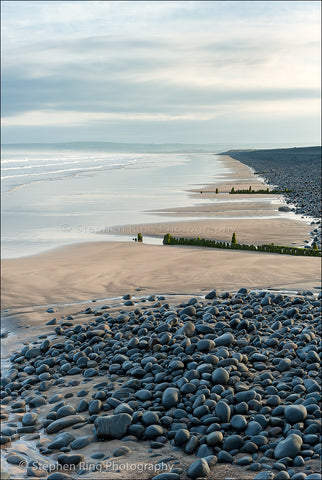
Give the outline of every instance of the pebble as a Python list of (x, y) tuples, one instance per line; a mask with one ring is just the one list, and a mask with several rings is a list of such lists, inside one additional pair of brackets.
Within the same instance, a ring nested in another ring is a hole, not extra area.
[[(17, 435), (37, 431), (38, 438), (49, 437), (37, 447), (41, 454), (72, 457), (94, 442), (122, 438), (126, 441), (148, 441), (151, 455), (156, 455), (165, 446), (197, 456), (194, 468), (202, 469), (206, 462), (209, 469), (216, 463), (235, 463), (266, 475), (273, 472), (283, 480), (296, 474), (292, 467), (305, 469), (311, 461), (320, 458), (320, 379), (315, 366), (321, 354), (320, 335), (320, 306), (311, 296), (248, 291), (243, 288), (236, 294), (217, 294), (211, 299), (191, 299), (179, 306), (159, 303), (123, 312), (92, 310), (78, 314), (80, 322), (62, 322), (59, 331), (47, 332), (51, 343), (42, 343), (41, 355), (37, 355), (38, 344), (25, 345), (11, 357), (12, 368), (1, 381), (4, 427), (1, 433), (0, 442), (7, 447), (16, 440)], [(129, 453), (127, 446), (115, 450), (113, 455)], [(15, 415), (15, 424), (8, 422), (8, 411)], [(86, 432), (75, 435), (76, 429), (87, 427)], [(78, 376), (71, 380), (70, 374), (76, 367)], [(71, 397), (76, 402), (66, 406), (66, 399)], [(69, 390), (78, 385), (79, 389)]]
[(73, 415), (69, 416), (66, 416), (57, 420), (54, 421), (47, 426), (46, 431), (49, 434), (57, 433), (59, 431), (63, 429), (76, 424), (85, 422), (85, 418), (79, 415)]
[(122, 456), (123, 456), (132, 452), (131, 449), (125, 446), (120, 446), (122, 447), (118, 447), (113, 453), (113, 456), (117, 457)]
[(52, 450), (59, 450), (64, 447), (66, 447), (77, 438), (70, 432), (64, 432), (54, 437), (53, 441), (48, 445), (48, 448)]
[(35, 424), (37, 420), (38, 416), (36, 413), (29, 412), (25, 414), (22, 419), (22, 424), (26, 426), (30, 426)]
[(284, 413), (284, 415), (287, 422), (293, 425), (299, 422), (303, 422), (306, 419), (307, 415), (307, 409), (302, 405), (289, 405), (285, 408)]
[(230, 421), (230, 425), (236, 430), (241, 431), (246, 429), (247, 425), (247, 421), (245, 417), (241, 415), (234, 415), (231, 419)]
[(68, 454), (62, 454), (64, 455), (59, 455), (57, 458), (57, 460), (60, 465), (67, 465), (71, 466), (73, 465), (77, 465), (81, 462), (84, 462), (85, 458), (84, 455), (78, 454), (66, 455)]
[(231, 411), (229, 406), (226, 402), (222, 401), (219, 401), (216, 406), (215, 409), (215, 415), (220, 418), (220, 420), (224, 423), (225, 423), (229, 422), (231, 415)]
[[(270, 185), (276, 185), (278, 189), (285, 190), (286, 187), (289, 191), (284, 194), (287, 202), (291, 204), (291, 210), (295, 204), (295, 214), (316, 217), (320, 229), (321, 207), (321, 147), (315, 147), (284, 149), (262, 150), (247, 152), (229, 152), (229, 155), (247, 165), (258, 172), (266, 172), (261, 174)], [(321, 245), (321, 231), (315, 227), (311, 232), (311, 236), (317, 239), (318, 244)], [(305, 168), (309, 161), (310, 167), (309, 171)]]
[(207, 477), (210, 473), (210, 469), (208, 463), (204, 458), (200, 458), (194, 462), (188, 467), (187, 474), (188, 478), (195, 479), (199, 477)]
[(229, 378), (229, 374), (225, 368), (220, 367), (216, 369), (215, 369), (212, 374), (211, 377), (211, 382), (215, 385), (226, 385), (228, 382)]
[(166, 389), (165, 390), (162, 395), (162, 404), (167, 410), (171, 408), (176, 406), (179, 402), (180, 397), (180, 393), (178, 389), (176, 388), (170, 387)]
[(71, 477), (67, 474), (60, 472), (54, 472), (49, 475), (47, 480), (71, 480)]
[(216, 347), (221, 346), (228, 346), (235, 342), (234, 336), (230, 333), (226, 333), (222, 335), (214, 340)]
[(223, 449), (229, 452), (236, 449), (236, 450), (240, 450), (244, 443), (243, 438), (239, 435), (229, 435), (225, 440), (223, 445)]
[(180, 480), (180, 475), (179, 473), (167, 472), (168, 473), (164, 473), (158, 474), (159, 475), (153, 477), (152, 480)]
[(17, 454), (11, 454), (7, 456), (6, 459), (7, 462), (16, 465), (21, 465), (19, 466), (25, 465), (26, 467), (27, 463), (27, 462), (25, 458)]
[(119, 439), (123, 437), (127, 432), (127, 430), (132, 421), (131, 415), (124, 413), (115, 415), (107, 416), (103, 416), (96, 418), (94, 424), (96, 432), (97, 437), (103, 439), (114, 438)]
[(267, 471), (263, 471), (256, 474), (256, 475), (253, 480), (274, 480), (275, 476), (273, 472)]
[(295, 434), (290, 434), (287, 438), (279, 442), (275, 449), (274, 454), (274, 455), (276, 459), (280, 459), (286, 457), (294, 458), (300, 453), (303, 442), (302, 438), (299, 435)]
[(70, 444), (70, 448), (74, 450), (78, 450), (84, 448), (90, 444), (92, 442), (93, 438), (93, 437), (86, 435), (87, 436), (83, 436), (76, 439)]

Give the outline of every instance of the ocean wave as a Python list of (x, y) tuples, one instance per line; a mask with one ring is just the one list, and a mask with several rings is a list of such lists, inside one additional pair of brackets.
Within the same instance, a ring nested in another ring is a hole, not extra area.
[(54, 174), (64, 173), (65, 172), (78, 171), (79, 173), (87, 171), (95, 170), (103, 168), (103, 166), (95, 166), (97, 167), (92, 167), (88, 169), (81, 169), (77, 168), (71, 169), (65, 169), (52, 171), (48, 172), (44, 172), (28, 173), (15, 175), (3, 176), (2, 175), (1, 180), (12, 178), (24, 177), (29, 176), (36, 176)]
[[(86, 166), (82, 167), (40, 172), (31, 172), (13, 175), (5, 175), (1, 176), (2, 186), (3, 192), (9, 193), (32, 184), (40, 182), (64, 180), (75, 177), (82, 174), (90, 174), (99, 171), (118, 169), (122, 169), (135, 164), (137, 160), (133, 159), (124, 163), (118, 163)], [(20, 181), (23, 177), (25, 181)], [(14, 184), (12, 180), (16, 180)], [(61, 166), (61, 163), (57, 164)]]
[(32, 164), (24, 166), (19, 166), (3, 168), (2, 167), (2, 171), (25, 169), (39, 168), (50, 167), (54, 167), (55, 165), (59, 165), (78, 164), (82, 162), (78, 160), (77, 161), (75, 160), (76, 161), (60, 162), (44, 164)]

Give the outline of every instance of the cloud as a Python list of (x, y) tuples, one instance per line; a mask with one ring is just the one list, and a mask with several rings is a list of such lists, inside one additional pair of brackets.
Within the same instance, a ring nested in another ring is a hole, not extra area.
[(116, 113), (93, 112), (65, 111), (67, 110), (57, 111), (38, 110), (26, 112), (12, 116), (5, 117), (2, 123), (4, 127), (9, 126), (20, 126), (24, 125), (33, 126), (40, 126), (44, 125), (51, 126), (62, 126), (67, 124), (70, 126), (75, 126), (92, 123), (99, 122), (119, 121), (123, 120), (130, 121), (149, 121), (166, 122), (182, 120), (208, 120), (214, 117), (214, 114), (200, 113), (182, 114), (177, 115), (157, 113), (136, 113), (132, 112)]
[(260, 115), (292, 112), (301, 126), (302, 115), (316, 118), (320, 95), (320, 33), (319, 16), (320, 6), (318, 2), (196, 2), (99, 2), (77, 1), (41, 2), (4, 2), (2, 25), (2, 109), (4, 129), (39, 127), (65, 126), (88, 125), (88, 135), (92, 135), (98, 123), (113, 122), (120, 124), (151, 122), (146, 135), (156, 125), (169, 122), (187, 129), (187, 122), (206, 122), (223, 115), (227, 117), (235, 111), (255, 111)]

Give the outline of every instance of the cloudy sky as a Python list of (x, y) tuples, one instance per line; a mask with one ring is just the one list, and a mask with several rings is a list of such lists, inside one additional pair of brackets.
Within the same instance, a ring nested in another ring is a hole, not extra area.
[(231, 142), (279, 142), (320, 144), (320, 1), (314, 1), (157, 1), (4, 1), (2, 7), (2, 138), (4, 143), (16, 142), (103, 141), (161, 143), (166, 142), (202, 143)]

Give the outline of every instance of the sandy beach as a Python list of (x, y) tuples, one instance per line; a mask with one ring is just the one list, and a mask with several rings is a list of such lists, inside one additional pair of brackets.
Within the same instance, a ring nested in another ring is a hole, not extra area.
[[(257, 244), (273, 243), (280, 245), (302, 245), (309, 241), (311, 228), (309, 220), (305, 221), (298, 216), (291, 212), (281, 212), (277, 209), (284, 205), (283, 195), (261, 194), (229, 195), (232, 186), (237, 190), (247, 189), (251, 186), (254, 191), (274, 187), (264, 182), (259, 175), (255, 175), (251, 168), (228, 156), (220, 155), (220, 159), (229, 170), (216, 184), (201, 185), (190, 191), (192, 206), (159, 210), (155, 213), (173, 217), (173, 221), (135, 225), (124, 225), (111, 228), (110, 232), (135, 235), (139, 232), (146, 235), (163, 237), (167, 233), (176, 236), (209, 238), (221, 241), (231, 241), (232, 233), (235, 232), (239, 242), (247, 244)], [(181, 219), (192, 216), (196, 218), (183, 220)], [(198, 200), (198, 204), (194, 205), (194, 200)], [(208, 203), (199, 203), (204, 200)], [(217, 187), (219, 194), (215, 193)]]
[[(107, 320), (122, 313), (132, 316), (137, 307), (159, 318), (161, 305), (171, 304), (172, 310), (195, 304), (200, 306), (203, 315), (207, 313), (205, 295), (216, 288), (215, 304), (224, 306), (225, 292), (230, 292), (228, 300), (243, 288), (248, 292), (267, 291), (287, 306), (296, 301), (297, 293), (312, 292), (311, 303), (315, 301), (320, 286), (320, 259), (263, 253), (206, 249), (195, 247), (149, 245), (144, 243), (101, 241), (67, 246), (33, 256), (2, 260), (2, 331), (7, 338), (2, 338), (2, 351), (6, 369), (9, 365), (6, 359), (24, 346), (37, 348), (45, 338), (57, 345), (61, 344), (60, 336), (79, 325), (97, 329), (104, 324), (108, 337), (114, 324), (95, 323), (107, 311)], [(144, 235), (162, 236), (166, 233), (181, 236), (199, 236), (229, 241), (233, 231), (240, 242), (251, 243), (302, 244), (309, 236), (310, 226), (308, 222), (283, 215), (277, 208), (282, 204), (280, 196), (261, 195), (255, 202), (247, 203), (248, 195), (234, 196), (233, 203), (229, 192), (231, 187), (259, 189), (266, 185), (247, 167), (232, 159), (224, 157), (232, 173), (219, 183), (198, 187), (190, 192), (192, 207), (174, 208), (158, 212), (174, 216), (174, 222), (114, 227), (116, 232), (134, 235), (139, 231)], [(46, 404), (27, 409), (9, 410), (10, 396), (3, 400), (4, 420), (18, 424), (27, 410), (37, 414), (37, 426), (17, 434), (16, 441), (4, 441), (2, 449), (3, 461), (13, 478), (19, 479), (23, 469), (6, 462), (9, 454), (57, 466), (57, 451), (46, 449), (50, 441), (40, 425), (48, 423), (48, 412), (53, 406), (46, 401), (56, 395), (61, 402), (68, 397), (68, 407), (74, 415), (79, 407), (78, 393), (84, 382), (83, 372), (75, 371), (72, 376), (50, 377), (54, 370), (50, 369), (49, 384), (44, 379), (43, 390), (36, 386), (22, 394), (22, 399), (32, 392), (31, 399), (45, 394)], [(89, 444), (76, 452), (89, 459), (98, 454), (116, 465), (128, 463), (133, 470), (124, 473), (109, 465), (108, 471), (84, 472), (83, 478), (149, 479), (152, 473), (147, 469), (140, 471), (142, 465), (154, 465), (154, 475), (158, 473), (155, 466), (158, 459), (171, 458), (172, 469), (179, 465), (184, 478), (192, 462), (199, 462), (195, 450), (190, 454), (174, 448), (160, 436), (161, 442), (154, 451), (147, 438), (140, 442), (132, 435), (125, 441), (115, 438), (106, 443), (93, 441), (93, 421), (84, 420), (77, 432), (70, 427), (63, 430), (89, 440)], [(211, 479), (223, 480), (229, 477), (244, 479), (254, 478), (257, 473), (236, 464), (243, 454), (238, 454), (233, 463), (218, 463), (207, 476)], [(102, 372), (100, 374), (116, 390), (131, 377)], [(190, 212), (195, 216), (196, 220), (176, 221), (175, 217), (182, 217)], [(129, 450), (119, 460), (115, 451), (126, 446)], [(201, 194), (207, 203), (194, 205), (194, 199)], [(243, 302), (251, 308), (255, 300), (247, 296)], [(94, 397), (95, 390), (89, 388), (87, 401)], [(141, 408), (151, 410), (149, 403), (142, 403)], [(68, 478), (76, 478), (72, 470), (68, 470)], [(93, 379), (88, 377), (84, 383), (90, 386)], [(115, 328), (113, 336), (124, 327), (120, 326)], [(69, 446), (61, 451), (74, 453)], [(251, 378), (256, 377), (256, 370), (251, 369)], [(313, 468), (317, 468), (316, 459), (312, 459)], [(221, 193), (216, 195), (213, 190), (218, 187)], [(201, 335), (197, 339), (208, 339), (207, 335)], [(236, 350), (229, 350), (229, 357)], [(221, 398), (212, 392), (213, 398)], [(63, 397), (60, 384), (64, 386)], [(236, 339), (241, 334), (235, 331)], [(47, 323), (51, 320), (56, 327)], [(180, 326), (184, 318), (180, 316)]]
[(296, 258), (292, 256), (233, 251), (221, 251), (196, 247), (143, 245), (135, 243), (100, 242), (66, 247), (42, 255), (3, 261), (2, 277), (2, 307), (7, 309), (28, 308), (39, 305), (59, 304), (118, 296), (128, 293), (134, 294), (137, 288), (143, 293), (198, 295), (212, 288), (223, 290), (237, 290), (244, 286), (255, 289), (316, 290), (319, 284), (320, 263), (318, 258)]

